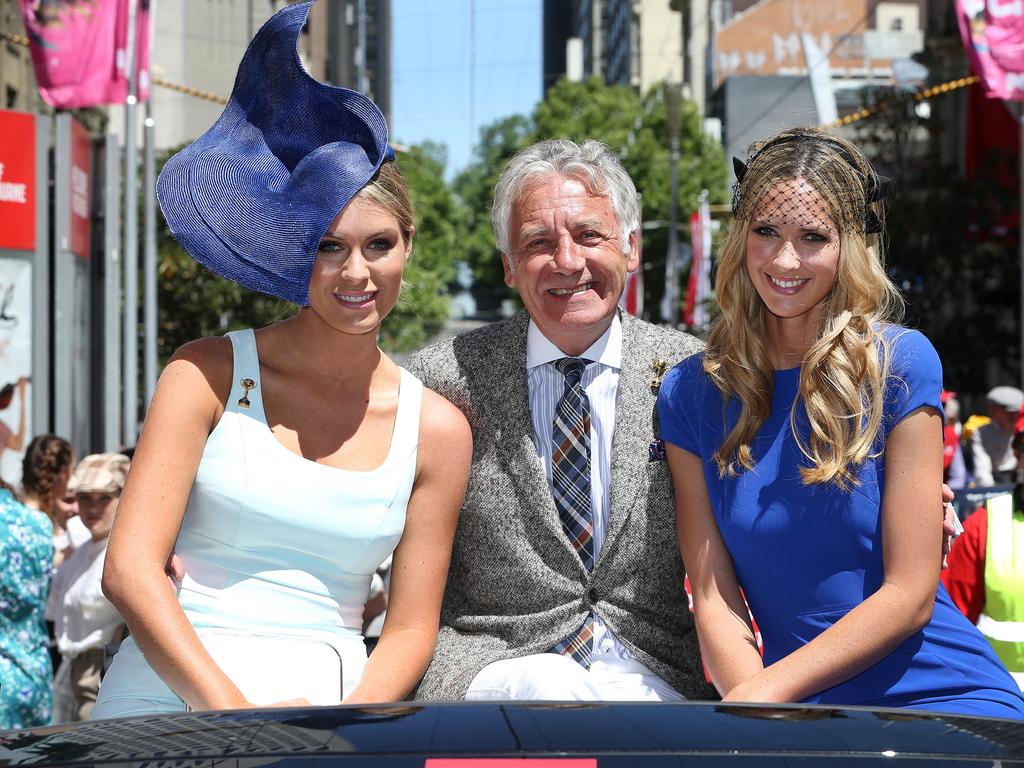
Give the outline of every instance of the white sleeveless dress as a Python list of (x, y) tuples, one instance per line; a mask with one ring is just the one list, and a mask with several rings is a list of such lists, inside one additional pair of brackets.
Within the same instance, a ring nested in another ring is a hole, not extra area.
[[(399, 401), (389, 452), (382, 465), (371, 471), (349, 471), (322, 465), (293, 453), (278, 442), (267, 424), (263, 405), (255, 333), (249, 330), (227, 333), (232, 343), (234, 366), (231, 391), (224, 414), (206, 442), (175, 546), (187, 570), (177, 598), (195, 628), (308, 638), (329, 643), (342, 658), (343, 693), (351, 692), (359, 680), (367, 660), (361, 632), (362, 614), (374, 571), (393, 551), (402, 535), (416, 467), (422, 383), (402, 368)], [(93, 714), (93, 719), (185, 710), (185, 706), (150, 667), (131, 637), (123, 643), (105, 676)], [(257, 385), (246, 392), (241, 383), (247, 378)]]

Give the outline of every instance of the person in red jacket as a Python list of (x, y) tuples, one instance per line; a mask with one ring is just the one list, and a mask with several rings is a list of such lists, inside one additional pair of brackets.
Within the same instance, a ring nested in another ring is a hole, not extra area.
[[(1019, 479), (1011, 494), (990, 499), (971, 514), (964, 523), (964, 532), (954, 543), (948, 557), (948, 566), (941, 574), (941, 580), (955, 604), (986, 636), (1019, 685), (1024, 683), (1024, 574), (1024, 554), (1019, 551), (1024, 535), (1024, 484)], [(1013, 450), (1019, 462), (1024, 455), (1024, 408), (1016, 419), (1012, 441)], [(990, 524), (998, 527), (989, 542)]]

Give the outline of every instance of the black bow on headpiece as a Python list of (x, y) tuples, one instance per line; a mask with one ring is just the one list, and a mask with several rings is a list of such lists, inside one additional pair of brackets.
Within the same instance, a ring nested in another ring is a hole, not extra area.
[(865, 207), (864, 217), (865, 234), (879, 234), (883, 228), (880, 220), (870, 205), (884, 199), (884, 193), (876, 175), (872, 174), (864, 174), (846, 148), (841, 144), (827, 137), (808, 134), (797, 134), (784, 136), (768, 142), (762, 146), (750, 157), (749, 162), (745, 162), (735, 155), (732, 160), (737, 186), (741, 185), (749, 164), (770, 147), (806, 140), (826, 143), (835, 149), (845, 161), (860, 175), (864, 177)]

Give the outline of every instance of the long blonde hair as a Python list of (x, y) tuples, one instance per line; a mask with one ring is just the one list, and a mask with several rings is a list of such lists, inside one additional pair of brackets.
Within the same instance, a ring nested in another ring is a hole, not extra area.
[[(790, 427), (810, 466), (799, 469), (804, 485), (831, 483), (847, 489), (855, 480), (855, 468), (879, 451), (876, 442), (881, 426), (889, 355), (882, 325), (900, 318), (904, 304), (900, 295), (885, 273), (880, 232), (882, 211), (878, 198), (879, 180), (867, 159), (854, 145), (840, 137), (814, 129), (794, 129), (779, 134), (752, 149), (750, 160), (734, 190), (733, 208), (736, 217), (724, 244), (715, 287), (722, 314), (710, 332), (703, 367), (728, 402), (734, 398), (740, 403), (740, 417), (714, 456), (721, 476), (735, 476), (756, 466), (750, 444), (769, 414), (773, 388), (773, 370), (765, 340), (765, 308), (746, 270), (746, 243), (751, 213), (764, 194), (784, 180), (802, 179), (824, 199), (839, 230), (840, 252), (836, 282), (825, 301), (815, 340), (802, 361), (798, 394), (790, 413)], [(802, 440), (796, 427), (797, 403), (803, 401), (810, 427), (809, 441)]]

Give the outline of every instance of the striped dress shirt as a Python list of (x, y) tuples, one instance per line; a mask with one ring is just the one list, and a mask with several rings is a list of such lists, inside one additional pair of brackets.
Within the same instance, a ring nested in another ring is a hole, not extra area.
[[(581, 382), (590, 402), (591, 416), (591, 493), (595, 562), (598, 557), (607, 531), (610, 504), (611, 455), (622, 348), (621, 322), (616, 314), (609, 329), (578, 357), (589, 361)], [(565, 380), (553, 363), (567, 355), (545, 337), (531, 319), (527, 335), (527, 360), (529, 399), (534, 433), (534, 444), (544, 466), (549, 486), (552, 478), (552, 433), (555, 407), (564, 390)], [(608, 655), (622, 659), (632, 659), (632, 655), (610, 629), (595, 615), (593, 656)]]

